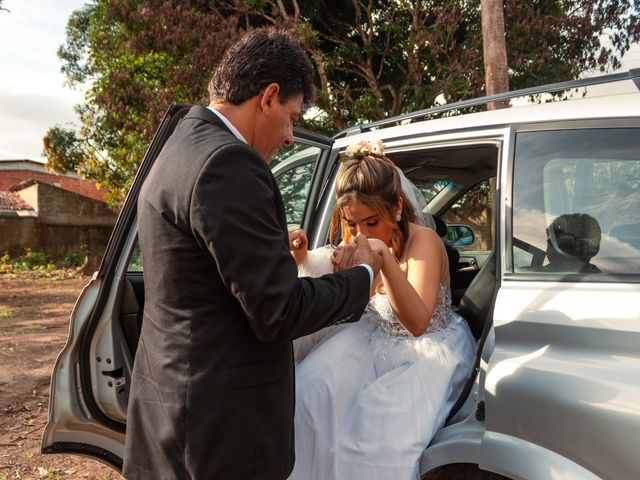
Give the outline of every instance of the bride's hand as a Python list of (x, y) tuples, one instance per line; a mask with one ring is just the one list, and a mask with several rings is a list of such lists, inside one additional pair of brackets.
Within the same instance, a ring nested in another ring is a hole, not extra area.
[(382, 241), (378, 239), (373, 238), (369, 238), (368, 241), (371, 249), (375, 252), (381, 255), (383, 255), (387, 253), (389, 253), (389, 247)]
[(305, 258), (307, 254), (308, 244), (308, 239), (304, 230), (296, 227), (288, 227), (289, 248), (296, 262), (296, 264), (300, 264)]

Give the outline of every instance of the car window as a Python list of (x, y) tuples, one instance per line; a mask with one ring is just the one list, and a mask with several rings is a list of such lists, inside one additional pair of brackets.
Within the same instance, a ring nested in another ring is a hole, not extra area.
[(516, 137), (513, 191), (513, 271), (567, 272), (572, 273), (640, 273), (640, 129), (628, 128), (519, 132)]
[(427, 204), (441, 191), (449, 185), (452, 182), (448, 180), (440, 180), (417, 178), (413, 178), (410, 172), (406, 176), (410, 179), (423, 195)]
[(136, 240), (136, 245), (129, 261), (127, 271), (132, 272), (143, 271), (142, 257), (139, 245)]
[(303, 163), (292, 168), (283, 173), (276, 178), (277, 183), (280, 190), (285, 208), (285, 213), (288, 225), (301, 225), (306, 201), (308, 194), (314, 169), (314, 163)]
[(449, 228), (447, 235), (443, 238), (444, 244), (455, 245), (460, 251), (471, 250), (483, 250), (488, 251), (494, 249), (493, 214), (493, 201), (495, 190), (493, 179), (487, 179), (477, 184), (460, 197), (452, 206), (448, 208), (441, 218), (448, 226), (457, 225), (465, 225), (471, 228), (474, 236), (473, 243), (466, 245), (459, 245), (467, 243), (458, 238), (461, 230)]
[(271, 167), (283, 200), (287, 224), (298, 226), (302, 224), (306, 203), (308, 197), (314, 170), (322, 152), (321, 148), (308, 146), (300, 143), (296, 143), (282, 152), (272, 161)]
[[(310, 147), (302, 143), (294, 143), (293, 145), (282, 150), (274, 157), (270, 166), (275, 177), (284, 202), (286, 219), (289, 225), (301, 225), (313, 174), (323, 149), (316, 147)], [(139, 246), (137, 242), (126, 270), (130, 272), (143, 271), (143, 264)]]

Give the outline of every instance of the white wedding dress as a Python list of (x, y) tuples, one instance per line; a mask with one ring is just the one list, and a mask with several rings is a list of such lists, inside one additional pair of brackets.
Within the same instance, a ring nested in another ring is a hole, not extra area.
[[(420, 337), (412, 337), (398, 321), (385, 294), (377, 294), (372, 297), (360, 321), (332, 327), (294, 342), (296, 358), (295, 465), (290, 480), (358, 480), (406, 480), (418, 478), (420, 456), (444, 421), (460, 393), (473, 361), (476, 343), (465, 321), (451, 310), (449, 287), (441, 283), (438, 299), (427, 331)], [(311, 252), (300, 273), (315, 275), (329, 272), (328, 249), (318, 249)]]

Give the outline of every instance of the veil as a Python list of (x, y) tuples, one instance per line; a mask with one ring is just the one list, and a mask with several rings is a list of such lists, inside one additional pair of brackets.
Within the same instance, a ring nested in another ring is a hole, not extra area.
[(406, 198), (413, 207), (416, 214), (416, 223), (436, 231), (437, 230), (435, 222), (427, 206), (427, 202), (422, 193), (405, 175), (403, 171), (399, 167), (395, 166), (401, 182), (401, 187)]

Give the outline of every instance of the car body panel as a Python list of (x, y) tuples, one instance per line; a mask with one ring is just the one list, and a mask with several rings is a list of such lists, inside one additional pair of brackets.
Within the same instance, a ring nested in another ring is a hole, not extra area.
[(101, 284), (100, 280), (92, 279), (83, 289), (71, 315), (68, 341), (56, 360), (53, 371), (49, 409), (49, 419), (43, 434), (42, 447), (44, 453), (65, 453), (73, 450), (77, 453), (93, 457), (111, 466), (120, 467), (124, 443), (124, 434), (113, 430), (96, 422), (86, 407), (79, 382), (79, 366), (78, 351), (74, 348), (78, 343), (82, 330), (95, 304)]
[[(502, 109), (485, 111), (387, 127), (383, 129), (370, 131), (362, 134), (362, 139), (373, 140), (381, 137), (398, 138), (447, 132), (454, 136), (456, 132), (475, 130), (487, 130), (521, 124), (579, 120), (590, 120), (616, 118), (634, 118), (638, 116), (638, 108), (640, 101), (636, 92), (626, 94), (596, 97), (580, 98), (558, 102), (539, 104), (530, 104)], [(352, 143), (355, 136), (350, 135), (336, 139), (335, 146), (340, 149), (345, 148)]]
[(600, 478), (591, 472), (561, 455), (533, 443), (527, 442), (519, 438), (488, 431), (483, 437), (479, 465), (483, 469), (503, 475), (515, 480), (539, 479), (552, 480), (599, 480)]
[(569, 283), (504, 281), (498, 294), (494, 312), (495, 347), (489, 362), (485, 385), (487, 430), (538, 445), (563, 456), (604, 478), (633, 478), (640, 470), (637, 441), (640, 430), (640, 320), (640, 285), (619, 285), (607, 283)]

